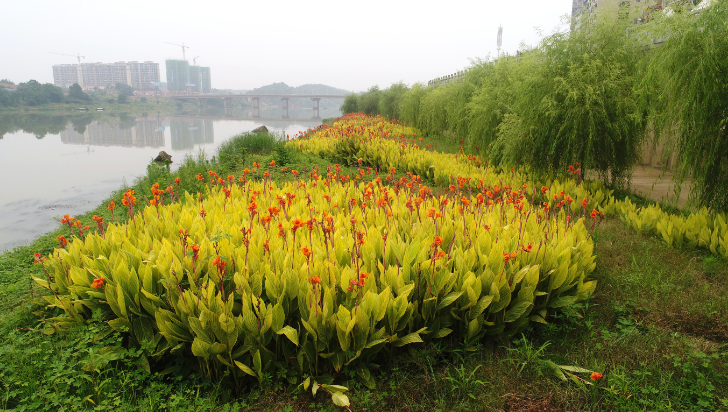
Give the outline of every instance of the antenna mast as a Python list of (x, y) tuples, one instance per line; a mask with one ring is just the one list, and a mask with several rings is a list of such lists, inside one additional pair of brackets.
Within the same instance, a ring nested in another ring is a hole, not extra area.
[(498, 57), (500, 54), (500, 52), (502, 44), (502, 33), (503, 29), (501, 25), (499, 25), (497, 36), (497, 45)]

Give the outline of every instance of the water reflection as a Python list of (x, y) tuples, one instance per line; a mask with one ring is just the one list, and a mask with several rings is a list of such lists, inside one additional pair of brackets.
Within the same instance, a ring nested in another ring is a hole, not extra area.
[(180, 118), (173, 118), (168, 121), (170, 129), (172, 150), (185, 150), (193, 148), (197, 145), (208, 143), (214, 143), (214, 134), (213, 121), (208, 119)]
[[(209, 156), (214, 154), (218, 145), (231, 137), (264, 125), (270, 130), (291, 136), (321, 124), (320, 120), (311, 118), (311, 111), (291, 111), (290, 118), (282, 119), (278, 110), (261, 111), (261, 118), (251, 118), (248, 113), (240, 113), (238, 117), (210, 116), (205, 114), (194, 116), (164, 115), (115, 115), (108, 113), (81, 113), (68, 116), (36, 114), (0, 114), (0, 175), (14, 177), (3, 181), (0, 197), (0, 252), (28, 241), (58, 226), (58, 217), (67, 214), (76, 215), (92, 209), (102, 202), (113, 190), (117, 190), (145, 172), (146, 165), (162, 149), (173, 156), (173, 168), (180, 164), (185, 155), (195, 155), (202, 149)], [(322, 116), (331, 117), (340, 115), (338, 111), (322, 112)]]
[(141, 118), (135, 120), (133, 126), (127, 128), (121, 123), (112, 124), (95, 121), (85, 126), (81, 129), (72, 123), (68, 124), (65, 130), (60, 132), (61, 142), (67, 144), (99, 146), (144, 147), (159, 148), (165, 146), (164, 128), (160, 119), (151, 119)]

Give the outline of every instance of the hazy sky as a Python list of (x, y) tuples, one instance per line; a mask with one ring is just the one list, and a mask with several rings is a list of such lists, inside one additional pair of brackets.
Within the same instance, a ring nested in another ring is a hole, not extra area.
[(182, 57), (181, 48), (164, 44), (168, 42), (188, 45), (187, 60), (199, 55), (198, 65), (211, 66), (213, 88), (249, 89), (281, 81), (293, 86), (311, 83), (321, 83), (358, 92), (376, 84), (383, 88), (400, 80), (410, 84), (449, 74), (466, 67), (472, 58), (483, 58), (496, 53), (496, 36), (499, 23), (503, 26), (503, 51), (514, 53), (522, 41), (532, 45), (539, 40), (536, 27), (548, 34), (563, 26), (562, 17), (571, 11), (571, 0), (387, 1), (241, 1), (131, 0), (119, 2), (95, 1), (24, 0), (3, 2), (0, 36), (3, 40), (0, 57), (0, 77), (17, 82), (33, 79), (52, 83), (52, 64), (77, 63), (75, 58), (48, 54), (53, 52), (86, 56), (82, 62), (151, 61), (160, 63), (161, 80), (165, 81), (164, 59)]

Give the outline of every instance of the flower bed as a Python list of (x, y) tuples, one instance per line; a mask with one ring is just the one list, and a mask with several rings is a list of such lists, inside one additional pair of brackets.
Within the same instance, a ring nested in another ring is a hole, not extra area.
[(224, 180), (211, 172), (208, 194), (198, 198), (153, 188), (153, 198), (142, 207), (131, 191), (123, 199), (131, 220), (125, 224), (106, 224), (100, 220), (46, 258), (38, 256), (49, 276), (34, 280), (54, 293), (46, 296), (49, 305), (64, 309), (65, 315), (55, 319), (59, 329), (89, 317), (92, 310), (100, 310), (115, 330), (129, 333), (133, 345), (142, 345), (149, 357), (165, 360), (172, 356), (196, 359), (200, 370), (215, 377), (227, 373), (238, 381), (250, 376), (262, 383), (273, 374), (291, 385), (331, 392), (335, 404), (348, 405), (344, 387), (333, 384), (332, 375), (346, 367), (371, 386), (371, 371), (384, 356), (407, 344), (453, 336), (470, 344), (487, 335), (513, 335), (534, 322), (545, 322), (551, 311), (587, 299), (597, 285), (586, 277), (595, 267), (591, 235), (599, 214), (562, 192), (553, 200), (546, 186), (535, 191), (555, 204), (538, 205), (528, 182), (510, 185), (452, 185), (440, 191), (423, 185), (417, 175), (396, 179), (393, 174), (378, 176), (371, 169), (359, 168), (349, 176), (337, 166), (279, 186), (271, 179), (274, 168)]

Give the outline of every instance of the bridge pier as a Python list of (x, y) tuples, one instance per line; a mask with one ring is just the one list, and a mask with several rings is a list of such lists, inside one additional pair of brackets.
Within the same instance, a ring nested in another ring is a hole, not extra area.
[(260, 117), (260, 109), (259, 111), (260, 105), (260, 98), (258, 97), (252, 97), (253, 107), (253, 117)]
[(201, 99), (197, 98), (196, 100), (198, 107), (198, 113), (205, 112), (206, 112), (206, 105), (207, 99)]
[(224, 115), (227, 116), (232, 116), (232, 106), (233, 108), (232, 101), (232, 97), (228, 98), (223, 98), (224, 106)]
[(312, 97), (313, 111), (312, 118), (316, 119), (320, 119), (320, 102), (321, 98), (315, 97), (313, 99)]
[(281, 117), (284, 118), (289, 118), (289, 98), (285, 97), (281, 97), (283, 98), (280, 98), (281, 102)]

